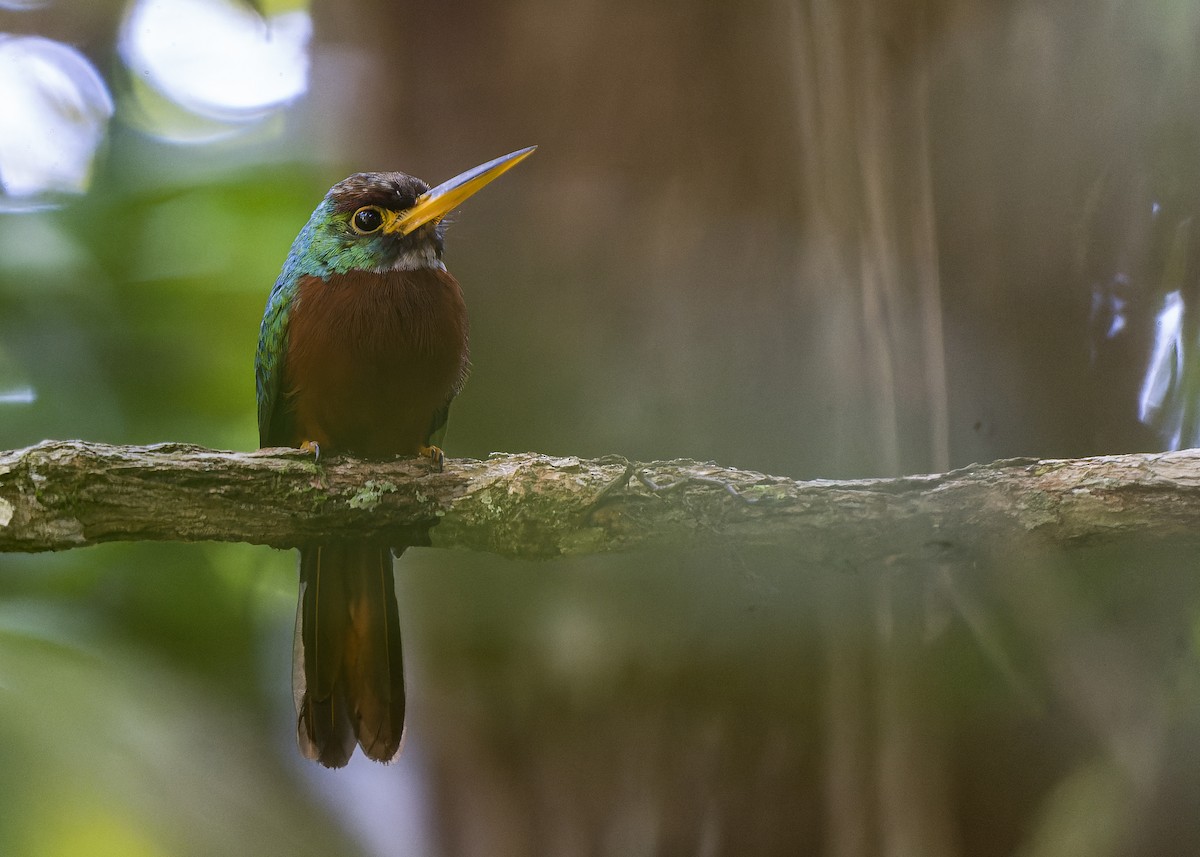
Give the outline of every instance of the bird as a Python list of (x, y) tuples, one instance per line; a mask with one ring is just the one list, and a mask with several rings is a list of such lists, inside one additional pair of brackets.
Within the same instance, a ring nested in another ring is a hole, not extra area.
[[(533, 153), (534, 145), (479, 165), (431, 189), (424, 181), (400, 172), (360, 172), (332, 185), (294, 241), (265, 306), (254, 360), (260, 448), (294, 447), (315, 455), (344, 454), (371, 459), (421, 455), (440, 471), (445, 459), (441, 446), (450, 404), (466, 381), (469, 363), (469, 323), (462, 289), (443, 261), (446, 215), (470, 196)], [(398, 757), (404, 736), (405, 684), (393, 564), (405, 544), (320, 539), (299, 548), (300, 589), (293, 653), (293, 686), (297, 715), (297, 738), (302, 755), (332, 769), (346, 766), (358, 746), (369, 759), (385, 763)]]

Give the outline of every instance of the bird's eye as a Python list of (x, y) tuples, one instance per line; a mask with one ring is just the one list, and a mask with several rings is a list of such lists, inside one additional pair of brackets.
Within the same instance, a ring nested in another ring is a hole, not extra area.
[(365, 206), (354, 212), (351, 222), (354, 230), (360, 234), (369, 234), (378, 230), (383, 222), (383, 213), (381, 209), (375, 206)]

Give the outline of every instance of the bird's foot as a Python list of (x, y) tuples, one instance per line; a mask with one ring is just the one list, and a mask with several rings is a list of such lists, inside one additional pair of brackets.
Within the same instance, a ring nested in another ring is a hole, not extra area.
[(421, 446), (418, 451), (420, 456), (429, 459), (435, 470), (441, 472), (444, 468), (445, 454), (438, 446)]
[(320, 444), (316, 441), (310, 440), (306, 440), (300, 445), (299, 449), (303, 452), (314, 454), (314, 462), (319, 462), (320, 456)]

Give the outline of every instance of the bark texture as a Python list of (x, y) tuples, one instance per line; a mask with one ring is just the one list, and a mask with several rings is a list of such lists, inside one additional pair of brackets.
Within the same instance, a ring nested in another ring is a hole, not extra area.
[(21, 450), (0, 452), (0, 551), (49, 551), (118, 540), (241, 541), (287, 548), (335, 536), (397, 537), (429, 526), (432, 545), (527, 559), (703, 543), (784, 548), (803, 561), (853, 564), (933, 559), (1004, 546), (1015, 537), (1066, 546), (1119, 537), (1192, 538), (1200, 532), (1200, 451), (1109, 456), (1069, 460), (1009, 460), (933, 475), (849, 481), (803, 481), (687, 460), (635, 463), (614, 455), (592, 460), (535, 454), (496, 454), (485, 460), (451, 459), (440, 474), (424, 462), (408, 459), (380, 462), (335, 458), (318, 461), (293, 449), (227, 453), (189, 445), (115, 446), (77, 441), (49, 441)]

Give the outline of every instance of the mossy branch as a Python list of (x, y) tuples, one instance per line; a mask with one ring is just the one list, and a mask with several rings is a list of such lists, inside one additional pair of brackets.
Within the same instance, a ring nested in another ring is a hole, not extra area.
[(417, 459), (371, 462), (335, 457), (319, 461), (297, 451), (222, 452), (189, 445), (116, 446), (76, 441), (48, 441), (26, 449), (0, 453), (0, 551), (49, 551), (119, 540), (239, 541), (285, 547), (331, 538), (410, 539), (412, 531), (429, 528), (432, 545), (529, 558), (705, 543), (784, 548), (805, 561), (861, 562), (971, 550), (1030, 533), (1050, 543), (1069, 544), (1120, 536), (1193, 537), (1200, 532), (1200, 451), (1110, 456), (1072, 460), (1020, 460), (973, 466), (944, 474), (887, 479), (802, 481), (686, 460), (637, 463), (615, 456), (589, 460), (527, 453), (494, 455), (485, 460), (452, 459), (439, 474)]

